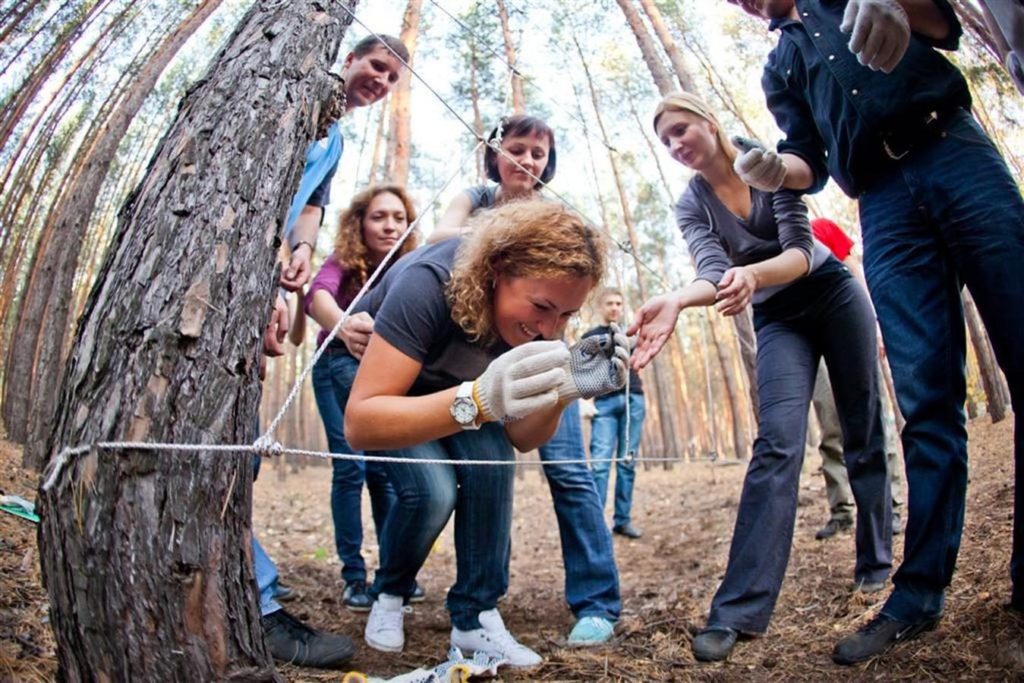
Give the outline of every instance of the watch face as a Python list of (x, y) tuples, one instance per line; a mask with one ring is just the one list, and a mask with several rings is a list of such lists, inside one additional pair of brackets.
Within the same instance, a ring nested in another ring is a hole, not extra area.
[(460, 424), (469, 424), (473, 422), (476, 417), (477, 412), (471, 399), (469, 400), (462, 399), (455, 402), (452, 408), (452, 413), (455, 420)]

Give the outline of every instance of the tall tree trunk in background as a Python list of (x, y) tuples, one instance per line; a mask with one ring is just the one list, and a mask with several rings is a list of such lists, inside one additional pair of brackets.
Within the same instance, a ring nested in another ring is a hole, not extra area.
[[(639, 244), (636, 233), (633, 217), (625, 191), (615, 153), (611, 147), (601, 114), (599, 101), (589, 68), (579, 43), (574, 40), (587, 81), (595, 116), (603, 143), (609, 151), (609, 160), (619, 198), (624, 223), (626, 227), (637, 278), (637, 286), (642, 300), (646, 301), (648, 297), (640, 262), (637, 256)], [(679, 443), (675, 430), (675, 421), (672, 411), (671, 388), (666, 384), (673, 380), (666, 366), (666, 357), (660, 353), (652, 362), (655, 388), (665, 450), (667, 456), (669, 450), (677, 448)]]
[[(75, 276), (78, 269), (81, 247), (107, 173), (119, 145), (134, 118), (167, 66), (184, 44), (217, 8), (222, 0), (204, 0), (165, 37), (143, 64), (132, 87), (105, 121), (97, 138), (79, 153), (84, 157), (68, 180), (68, 189), (47, 222), (61, 240), (44, 251), (38, 268), (31, 277), (22, 301), (23, 315), (37, 316), (38, 330), (34, 346), (34, 380), (30, 385), (31, 409), (23, 462), (24, 466), (38, 469), (43, 463), (48, 447), (58, 383), (61, 371)], [(25, 338), (17, 340), (19, 344), (32, 342)]]
[(48, 51), (43, 58), (32, 70), (18, 87), (14, 96), (6, 102), (0, 111), (0, 148), (5, 147), (17, 124), (33, 100), (42, 90), (44, 85), (61, 61), (68, 53), (75, 42), (90, 26), (112, 0), (100, 0), (96, 2), (87, 3), (76, 19), (68, 22), (62, 29), (52, 50)]
[(681, 88), (685, 91), (696, 93), (696, 84), (687, 67), (673, 36), (667, 27), (659, 9), (653, 0), (640, 0), (640, 4), (649, 20), (671, 64)]
[[(470, 76), (470, 83), (469, 92), (473, 114), (473, 127), (478, 139), (482, 139), (485, 133), (480, 106), (480, 97), (478, 81), (478, 73), (479, 47), (474, 36), (470, 38), (470, 56), (469, 60)], [(484, 168), (484, 148), (478, 145), (474, 155), (477, 183), (483, 183), (487, 180)]]
[(995, 38), (990, 31), (985, 21), (983, 11), (973, 3), (966, 0), (952, 0), (952, 4), (965, 30), (975, 38), (989, 54), (996, 63), (1002, 66), (1004, 62), (1004, 57)]
[(742, 312), (732, 317), (735, 326), (742, 364), (746, 375), (751, 405), (751, 410), (755, 426), (759, 419), (759, 410), (757, 380), (757, 350), (756, 335), (753, 324), (751, 307), (749, 306)]
[(749, 459), (750, 445), (744, 425), (744, 413), (740, 399), (741, 392), (739, 379), (736, 375), (735, 366), (720, 332), (713, 321), (709, 321), (710, 333), (716, 349), (719, 362), (721, 366), (727, 400), (732, 416), (732, 437), (736, 459), (743, 460)]
[(380, 169), (381, 150), (385, 145), (384, 139), (385, 127), (385, 123), (387, 119), (388, 106), (384, 102), (380, 107), (380, 109), (371, 157), (370, 168), (368, 176), (368, 184), (372, 185), (378, 183), (378, 173)]
[(663, 96), (677, 89), (673, 84), (673, 80), (665, 66), (655, 44), (651, 38), (641, 16), (632, 4), (633, 0), (615, 0), (625, 15), (627, 22), (635, 37), (645, 62), (659, 91)]
[[(185, 98), (144, 179), (121, 211), (119, 230), (87, 305), (66, 373), (55, 424), (55, 449), (109, 440), (216, 444), (248, 442), (259, 403), (258, 361), (274, 288), (275, 243), (304, 165), (306, 148), (341, 111), (339, 80), (328, 73), (351, 15), (343, 4), (262, 0), (249, 11), (207, 75)], [(62, 680), (129, 680), (141, 674), (152, 680), (273, 680), (273, 666), (263, 640), (250, 554), (251, 457), (198, 451), (180, 453), (96, 452), (70, 459), (50, 489), (40, 491), (40, 553)]]
[(3, 43), (28, 15), (40, 4), (41, 0), (19, 0), (6, 11), (0, 18), (0, 43)]
[[(408, 182), (411, 147), (411, 90), (412, 74), (410, 68), (405, 68), (402, 73), (396, 86), (390, 96), (390, 122), (386, 160), (387, 181), (404, 187)], [(403, 17), (400, 40), (409, 50), (409, 66), (413, 67), (418, 37), (422, 0), (409, 0)]]
[(510, 76), (511, 84), (513, 114), (520, 115), (525, 113), (525, 100), (522, 77), (518, 70), (517, 52), (515, 46), (510, 26), (509, 18), (506, 6), (503, 0), (496, 0), (501, 25), (507, 64), (512, 71)]
[(1009, 390), (1004, 376), (996, 361), (995, 354), (975, 303), (968, 291), (964, 289), (962, 295), (965, 316), (970, 338), (978, 363), (989, 414), (994, 424), (1005, 419), (1009, 403)]

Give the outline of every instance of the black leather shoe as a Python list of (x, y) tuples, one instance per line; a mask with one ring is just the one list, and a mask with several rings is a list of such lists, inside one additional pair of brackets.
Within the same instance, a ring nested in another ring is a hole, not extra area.
[(728, 627), (709, 627), (699, 632), (694, 638), (692, 644), (692, 649), (695, 659), (702, 662), (712, 662), (725, 660), (737, 642), (738, 632)]
[(357, 650), (352, 640), (344, 636), (332, 634), (313, 629), (282, 609), (261, 617), (261, 621), (266, 641), (275, 660), (300, 666), (330, 669), (341, 669), (350, 660)]
[(849, 531), (853, 526), (852, 520), (830, 519), (823, 527), (816, 532), (815, 537), (816, 540), (825, 540), (834, 536), (841, 532)]
[(913, 622), (904, 622), (880, 614), (854, 633), (844, 637), (835, 646), (832, 657), (835, 664), (850, 665), (865, 661), (885, 651), (894, 644), (912, 639), (924, 632), (934, 629), (939, 622), (939, 618), (925, 619)]
[(426, 600), (426, 593), (424, 588), (417, 582), (415, 585), (415, 589), (409, 598), (409, 603), (420, 603)]
[(617, 526), (612, 529), (613, 533), (624, 536), (631, 539), (638, 539), (642, 537), (642, 531), (637, 529), (629, 523)]
[(367, 587), (365, 581), (352, 581), (346, 583), (342, 597), (343, 604), (351, 611), (358, 612), (369, 612), (373, 604), (373, 600), (367, 592)]

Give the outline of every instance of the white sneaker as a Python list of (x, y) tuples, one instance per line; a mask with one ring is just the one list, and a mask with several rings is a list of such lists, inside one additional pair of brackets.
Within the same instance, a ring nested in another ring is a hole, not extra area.
[(369, 646), (380, 651), (395, 653), (401, 652), (404, 646), (404, 631), (403, 626), (405, 610), (402, 597), (390, 595), (381, 593), (373, 604), (365, 629), (364, 638)]
[(451, 634), (451, 644), (469, 655), (481, 652), (505, 659), (508, 665), (514, 667), (531, 667), (540, 664), (543, 660), (536, 652), (517, 642), (510, 632), (505, 628), (501, 616), (495, 608), (480, 613), (478, 617), (482, 628), (468, 631), (453, 628)]

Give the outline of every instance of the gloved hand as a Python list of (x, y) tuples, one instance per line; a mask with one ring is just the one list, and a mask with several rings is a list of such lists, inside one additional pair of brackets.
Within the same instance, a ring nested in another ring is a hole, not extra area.
[(483, 419), (487, 421), (519, 419), (542, 409), (554, 406), (558, 400), (557, 389), (566, 378), (566, 372), (563, 368), (569, 363), (570, 352), (562, 341), (535, 341), (520, 345), (503, 354), (491, 362), (482, 375), (474, 381), (473, 396), (482, 412)]
[(624, 387), (628, 370), (629, 352), (629, 340), (616, 325), (611, 325), (612, 333), (587, 337), (568, 349), (570, 356), (564, 369), (567, 375), (558, 387), (558, 400), (565, 403), (578, 398), (590, 398), (606, 394)]
[(762, 191), (775, 192), (783, 186), (787, 170), (781, 158), (773, 151), (760, 148), (753, 148), (737, 157), (734, 163), (734, 169), (740, 178), (747, 184)]
[(839, 29), (843, 32), (852, 32), (849, 44), (850, 51), (857, 56), (859, 62), (873, 70), (889, 73), (895, 68), (905, 53), (909, 44), (911, 33), (909, 20), (906, 12), (896, 0), (849, 0)]

